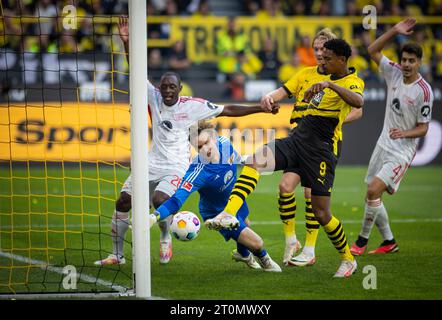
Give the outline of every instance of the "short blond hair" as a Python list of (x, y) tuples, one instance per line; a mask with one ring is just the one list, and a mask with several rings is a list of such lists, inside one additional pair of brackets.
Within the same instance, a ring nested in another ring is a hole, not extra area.
[(314, 41), (317, 40), (328, 41), (334, 39), (338, 38), (337, 37), (330, 28), (323, 28), (317, 33), (313, 39), (312, 44), (313, 46)]

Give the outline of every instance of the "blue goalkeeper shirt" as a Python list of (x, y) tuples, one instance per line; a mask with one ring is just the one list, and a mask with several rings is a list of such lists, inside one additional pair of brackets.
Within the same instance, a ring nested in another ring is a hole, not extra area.
[[(224, 210), (237, 177), (237, 166), (241, 163), (241, 158), (235, 150), (228, 139), (224, 137), (218, 137), (217, 142), (220, 153), (220, 163), (209, 163), (199, 155), (194, 158), (174, 195), (165, 202), (156, 210), (160, 215), (160, 220), (179, 211), (182, 206), (191, 193), (198, 191), (200, 195), (199, 206), (200, 215), (204, 221), (214, 217)], [(244, 221), (248, 214), (248, 209), (245, 201), (237, 215)]]

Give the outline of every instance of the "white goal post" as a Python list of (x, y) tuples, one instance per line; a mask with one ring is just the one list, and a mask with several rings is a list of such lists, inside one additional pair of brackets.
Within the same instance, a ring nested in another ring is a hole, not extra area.
[(148, 117), (147, 104), (147, 43), (146, 0), (129, 0), (129, 36), (130, 86), (131, 126), (131, 171), (133, 187), (132, 203), (133, 231), (133, 263), (134, 287), (136, 298), (151, 298), (150, 242), (150, 235), (148, 217), (149, 204), (148, 161), (148, 128), (147, 121)]

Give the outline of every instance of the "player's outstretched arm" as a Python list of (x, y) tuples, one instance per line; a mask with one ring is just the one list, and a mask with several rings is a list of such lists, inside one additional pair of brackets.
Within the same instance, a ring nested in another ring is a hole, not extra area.
[(273, 102), (271, 111), (267, 111), (267, 109), (265, 109), (260, 105), (246, 106), (248, 105), (225, 105), (222, 112), (217, 116), (220, 116), (237, 117), (244, 116), (256, 113), (265, 112), (270, 112), (274, 114), (278, 113), (279, 111), (279, 105)]
[(382, 55), (381, 51), (389, 41), (393, 38), (398, 34), (409, 35), (413, 33), (412, 29), (416, 23), (416, 19), (412, 18), (408, 18), (398, 23), (392, 28), (375, 40), (368, 48), (368, 52), (372, 60), (374, 61), (379, 65)]
[(271, 107), (276, 103), (288, 97), (288, 93), (281, 87), (277, 89), (268, 93), (262, 97), (260, 103), (262, 108), (270, 112), (273, 108)]
[(129, 27), (128, 20), (127, 16), (120, 16), (119, 19), (118, 24), (118, 28), (121, 41), (122, 40), (124, 47), (128, 64), (129, 62)]
[(347, 116), (343, 123), (346, 124), (353, 122), (361, 118), (362, 118), (363, 112), (363, 108), (351, 108), (351, 110)]

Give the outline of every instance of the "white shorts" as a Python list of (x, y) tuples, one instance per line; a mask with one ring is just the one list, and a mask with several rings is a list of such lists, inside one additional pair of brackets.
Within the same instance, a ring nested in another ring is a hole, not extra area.
[(370, 160), (368, 169), (365, 181), (368, 185), (372, 181), (374, 177), (378, 177), (380, 179), (385, 183), (387, 187), (387, 191), (391, 194), (395, 193), (398, 189), (401, 181), (410, 164), (410, 163), (403, 159), (385, 150), (377, 145), (374, 150)]
[[(162, 175), (158, 178), (154, 180), (149, 180), (149, 198), (151, 202), (153, 195), (154, 191), (160, 191), (166, 194), (170, 197), (174, 194), (179, 185), (184, 174), (180, 171), (169, 170)], [(121, 192), (125, 192), (132, 196), (132, 188), (131, 175), (129, 175), (122, 187)]]

